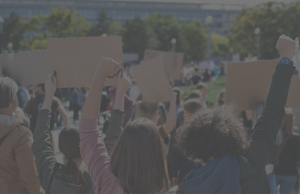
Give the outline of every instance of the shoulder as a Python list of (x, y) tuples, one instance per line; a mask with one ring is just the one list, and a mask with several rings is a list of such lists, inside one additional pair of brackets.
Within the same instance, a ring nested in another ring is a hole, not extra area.
[(13, 141), (15, 141), (17, 143), (24, 143), (33, 142), (33, 135), (29, 128), (28, 128), (22, 123), (16, 123), (12, 125), (11, 128), (13, 128), (10, 135), (11, 135)]

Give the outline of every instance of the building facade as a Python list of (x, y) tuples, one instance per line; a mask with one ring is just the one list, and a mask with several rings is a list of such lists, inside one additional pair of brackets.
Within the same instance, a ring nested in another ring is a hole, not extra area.
[(204, 22), (206, 17), (210, 15), (214, 18), (214, 22), (210, 25), (211, 30), (221, 35), (227, 36), (230, 32), (231, 27), (240, 11), (245, 8), (243, 5), (210, 4), (199, 3), (200, 0), (123, 0), (108, 0), (104, 1), (100, 0), (0, 0), (0, 14), (3, 18), (8, 17), (11, 12), (15, 12), (19, 15), (26, 21), (36, 14), (41, 13), (48, 15), (50, 12), (50, 7), (64, 6), (69, 8), (73, 8), (78, 12), (88, 21), (92, 23), (96, 23), (98, 14), (103, 10), (105, 10), (108, 16), (122, 24), (128, 19), (132, 19), (136, 16), (140, 16), (143, 20), (152, 13), (159, 13), (165, 15), (172, 15), (180, 22), (187, 22), (199, 20)]

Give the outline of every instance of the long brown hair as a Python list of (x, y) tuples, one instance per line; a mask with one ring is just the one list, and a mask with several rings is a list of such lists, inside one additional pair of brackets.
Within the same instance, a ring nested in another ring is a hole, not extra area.
[(81, 158), (80, 152), (79, 141), (80, 143), (80, 138), (78, 130), (76, 128), (68, 127), (62, 130), (59, 135), (59, 150), (64, 154), (67, 159), (67, 163), (61, 172), (68, 174), (71, 174), (75, 175), (77, 179), (76, 182), (79, 182), (81, 185), (81, 187), (78, 193), (78, 194), (82, 194), (84, 189), (84, 183), (83, 172), (79, 169), (77, 165), (73, 160), (74, 159)]
[(134, 194), (148, 194), (160, 191), (168, 191), (169, 187), (169, 183), (166, 162), (166, 151), (155, 124), (150, 119), (144, 118), (139, 118), (127, 124), (111, 156), (111, 169), (113, 173), (118, 179), (119, 183), (125, 191)]

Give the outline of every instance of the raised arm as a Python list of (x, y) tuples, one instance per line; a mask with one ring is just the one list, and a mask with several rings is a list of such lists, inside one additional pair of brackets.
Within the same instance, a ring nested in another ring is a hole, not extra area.
[(98, 129), (97, 128), (97, 122), (98, 114), (100, 106), (101, 99), (101, 95), (104, 83), (106, 77), (114, 75), (121, 67), (118, 63), (110, 59), (103, 58), (100, 61), (95, 73), (90, 91), (88, 95), (79, 125), (80, 141), (80, 149), (81, 155), (83, 160), (87, 166), (94, 185), (95, 192), (96, 194), (113, 193), (111, 194), (119, 193), (123, 193), (123, 190), (118, 184), (117, 178), (114, 176), (110, 169), (110, 159), (108, 155), (105, 147), (104, 142)]
[(81, 119), (84, 120), (97, 120), (98, 118), (101, 100), (102, 92), (105, 81), (108, 76), (111, 76), (118, 72), (121, 68), (121, 65), (113, 60), (112, 59), (102, 58), (100, 61), (93, 78), (93, 81), (83, 109)]
[(111, 117), (109, 121), (109, 125), (107, 130), (106, 132), (106, 136), (104, 140), (108, 155), (110, 156), (114, 148), (117, 143), (120, 136), (122, 132), (123, 128), (124, 110), (123, 112), (124, 106), (124, 95), (127, 90), (130, 86), (130, 83), (125, 74), (122, 78), (122, 74), (119, 74), (118, 77), (117, 89), (115, 101), (114, 105), (114, 109), (111, 112)]
[(36, 125), (35, 131), (33, 137), (34, 140), (32, 148), (33, 153), (35, 157), (35, 161), (39, 179), (42, 187), (45, 190), (46, 194), (50, 192), (50, 187), (55, 174), (58, 169), (60, 165), (57, 163), (51, 142), (50, 137), (50, 123), (51, 113), (50, 109), (53, 96), (56, 89), (56, 78), (52, 81), (50, 74), (45, 86), (46, 96), (41, 110), (39, 112)]
[(167, 135), (168, 135), (173, 131), (176, 126), (176, 94), (177, 93), (173, 92), (172, 88), (170, 88), (170, 105), (168, 113), (167, 118), (165, 125), (164, 130), (166, 134)]
[[(279, 63), (276, 67), (272, 79), (271, 85), (267, 96), (266, 103), (265, 107), (261, 114), (261, 116), (258, 120), (254, 130), (254, 134), (252, 136), (252, 140), (251, 145), (249, 149), (244, 156), (250, 161), (259, 165), (265, 166), (269, 162), (270, 154), (275, 144), (277, 133), (280, 128), (282, 120), (284, 116), (285, 112), (284, 108), (286, 103), (291, 80), (295, 67), (287, 64), (281, 64)], [(278, 50), (281, 54), (281, 58), (287, 58), (292, 61), (295, 49), (295, 42), (290, 38), (285, 36), (281, 36), (278, 41), (276, 46)]]

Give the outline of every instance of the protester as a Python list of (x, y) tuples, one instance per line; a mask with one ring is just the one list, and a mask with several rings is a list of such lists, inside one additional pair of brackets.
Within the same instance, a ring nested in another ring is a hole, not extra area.
[(23, 109), (23, 108), (30, 99), (30, 95), (28, 90), (23, 86), (18, 86), (18, 90), (17, 94), (18, 100), (18, 106)]
[[(34, 131), (38, 115), (39, 110), (40, 110), (45, 99), (45, 88), (44, 84), (40, 84), (36, 86), (36, 91), (37, 93), (35, 97), (28, 101), (24, 109), (24, 112), (26, 116), (30, 118), (30, 128), (33, 133), (34, 133)], [(64, 126), (68, 126), (68, 119), (62, 103), (57, 97), (53, 96), (53, 102), (51, 108), (51, 112), (50, 129), (52, 130), (54, 127), (55, 120), (54, 122), (55, 115), (54, 114), (55, 110), (57, 111), (61, 114), (63, 121)]]
[(88, 94), (89, 89), (88, 87), (85, 87), (81, 88), (81, 89), (79, 93), (78, 102), (78, 103), (80, 106), (82, 110), (85, 104), (86, 99)]
[(206, 194), (221, 193), (266, 194), (270, 194), (270, 188), (265, 171), (265, 167), (268, 163), (272, 149), (275, 144), (276, 137), (284, 115), (284, 108), (287, 98), (291, 80), (295, 67), (290, 65), (294, 55), (296, 43), (290, 38), (285, 36), (281, 36), (278, 41), (276, 47), (281, 54), (280, 63), (276, 66), (264, 109), (256, 124), (250, 146), (243, 124), (239, 118), (226, 106), (221, 108), (209, 110), (207, 109), (191, 116), (179, 131), (177, 138), (177, 145), (184, 155), (195, 162), (202, 162), (204, 166), (199, 169), (191, 171), (184, 179), (179, 186), (182, 191), (187, 194), (206, 193)]
[(102, 58), (96, 70), (92, 84), (82, 115), (80, 122), (79, 129), (81, 141), (80, 145), (81, 153), (84, 161), (87, 165), (93, 181), (96, 194), (117, 194), (130, 193), (135, 194), (166, 193), (168, 190), (168, 177), (167, 173), (165, 149), (162, 141), (159, 135), (156, 125), (150, 119), (141, 118), (129, 123), (125, 128), (112, 154), (112, 159), (108, 157), (101, 135), (97, 127), (98, 112), (101, 100), (101, 93), (106, 77), (114, 75), (122, 66), (110, 59)]
[(32, 142), (32, 134), (28, 128), (16, 118), (12, 116), (17, 106), (17, 95), (18, 87), (14, 81), (9, 78), (0, 77), (0, 193), (7, 194), (42, 194), (43, 192), (40, 185), (34, 163), (34, 157), (31, 150)]
[[(126, 125), (130, 118), (130, 111), (132, 104), (133, 106), (133, 101), (125, 92), (124, 99), (125, 99), (124, 102), (124, 125)], [(116, 94), (116, 89), (115, 87), (111, 87), (109, 90), (109, 98), (110, 96), (112, 106), (114, 106)], [(102, 97), (101, 99), (103, 99)]]
[[(136, 106), (135, 109), (136, 109), (134, 114), (135, 114), (134, 120), (140, 118), (147, 118), (151, 120), (157, 125), (160, 118), (159, 110), (160, 111), (158, 104), (156, 103), (147, 102), (139, 101)], [(169, 91), (170, 96), (172, 96), (170, 102), (170, 106), (169, 110), (165, 124), (158, 126), (159, 132), (162, 138), (167, 138), (171, 132), (172, 132), (175, 127), (176, 123), (176, 95), (173, 94), (173, 90), (171, 88)]]
[[(270, 154), (269, 162), (266, 166), (265, 168), (268, 178), (270, 186), (271, 194), (277, 194), (277, 186), (274, 171), (274, 166), (278, 165), (279, 164), (278, 157), (279, 151), (279, 147), (278, 145), (274, 145), (272, 150)], [(253, 133), (258, 120), (264, 108), (265, 104), (264, 102), (259, 102), (261, 103), (256, 104), (254, 108), (253, 109), (252, 123), (252, 127), (247, 130), (251, 140), (251, 137)]]
[(182, 109), (182, 98), (183, 92), (180, 88), (176, 87), (173, 87), (173, 90), (176, 94), (176, 119), (178, 115), (178, 114)]
[[(171, 170), (172, 181), (174, 185), (178, 185), (191, 170), (201, 167), (201, 165), (194, 162), (190, 160), (181, 154), (178, 148), (174, 148), (171, 153), (171, 166), (172, 172)], [(184, 110), (184, 118), (185, 120), (189, 118), (190, 116), (198, 111), (202, 108), (201, 101), (198, 99), (190, 99), (185, 102), (183, 106)], [(178, 194), (183, 193), (179, 190), (177, 190), (176, 194)]]
[(74, 111), (73, 114), (73, 119), (75, 123), (79, 118), (79, 112), (81, 108), (80, 104), (78, 103), (79, 101), (79, 92), (78, 88), (74, 88), (72, 91), (72, 92), (69, 99), (70, 103), (70, 106), (73, 111)]
[(208, 104), (209, 103), (204, 100), (207, 94), (208, 87), (207, 86), (205, 83), (202, 82), (197, 85), (196, 90), (199, 90), (201, 93), (203, 97), (202, 104), (203, 107), (206, 108)]
[[(34, 135), (34, 141), (32, 149), (35, 156), (36, 164), (39, 177), (42, 186), (47, 194), (57, 193), (72, 194), (94, 194), (93, 184), (90, 176), (87, 171), (86, 167), (82, 161), (79, 144), (80, 140), (79, 133), (76, 128), (70, 127), (64, 128), (59, 135), (59, 148), (60, 150), (68, 160), (66, 165), (63, 165), (57, 162), (54, 155), (50, 139), (50, 129), (48, 124), (50, 120), (51, 114), (50, 108), (56, 86), (56, 78), (53, 78), (53, 80), (50, 75), (45, 85), (46, 95), (42, 108), (39, 112), (36, 128)], [(110, 155), (114, 148), (122, 131), (122, 125), (124, 114), (122, 110), (122, 106), (124, 103), (122, 91), (126, 90), (128, 85), (124, 84), (126, 80), (122, 79), (118, 79), (118, 91), (121, 90), (116, 97), (116, 105), (113, 111), (104, 141), (108, 152)]]
[(292, 109), (286, 109), (286, 113), (282, 121), (281, 128), (277, 138), (276, 145), (280, 146), (280, 150), (278, 155), (279, 157), (279, 165), (275, 167), (274, 171), (275, 173), (277, 186), (280, 186), (279, 193), (282, 194), (291, 194), (296, 184), (298, 173), (297, 168), (297, 164), (300, 159), (300, 136), (293, 131), (293, 125), (294, 115)]
[(216, 107), (220, 107), (224, 105), (225, 103), (225, 95), (226, 91), (227, 90), (223, 89), (219, 92), (217, 100)]

